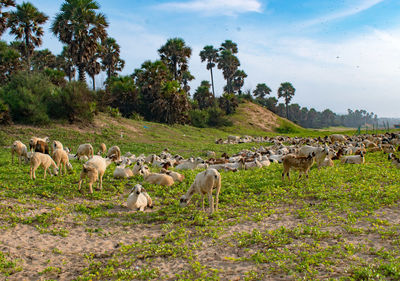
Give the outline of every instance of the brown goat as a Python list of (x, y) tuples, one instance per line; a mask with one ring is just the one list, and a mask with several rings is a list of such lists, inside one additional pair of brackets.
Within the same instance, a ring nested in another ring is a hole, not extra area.
[(307, 179), (308, 177), (308, 172), (314, 162), (315, 153), (313, 152), (308, 156), (298, 156), (293, 154), (289, 154), (283, 157), (282, 160), (283, 165), (282, 180), (284, 180), (285, 173), (287, 176), (289, 181), (290, 181), (290, 177), (289, 173), (291, 169), (300, 171), (299, 178), (299, 180), (302, 176), (302, 173), (306, 175)]

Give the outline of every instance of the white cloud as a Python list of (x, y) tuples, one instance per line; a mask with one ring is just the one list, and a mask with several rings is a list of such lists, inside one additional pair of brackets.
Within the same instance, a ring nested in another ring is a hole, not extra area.
[(356, 1), (352, 0), (352, 5), (343, 10), (328, 14), (302, 23), (300, 27), (308, 27), (316, 25), (335, 20), (351, 16), (362, 12), (384, 1), (385, 0), (362, 0)]
[(260, 1), (256, 0), (194, 0), (186, 2), (170, 2), (156, 6), (159, 8), (165, 9), (186, 11), (201, 12), (210, 15), (218, 15), (222, 14), (227, 15), (235, 15), (240, 13), (253, 12), (262, 12), (262, 6)]

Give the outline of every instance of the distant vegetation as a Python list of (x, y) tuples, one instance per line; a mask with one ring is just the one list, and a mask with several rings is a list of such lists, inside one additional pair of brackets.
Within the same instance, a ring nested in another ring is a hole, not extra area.
[[(243, 91), (243, 87), (247, 74), (240, 67), (240, 62), (237, 56), (239, 50), (237, 44), (229, 40), (225, 40), (218, 49), (210, 45), (205, 46), (199, 54), (201, 61), (206, 63), (206, 70), (210, 72), (210, 81), (202, 81), (200, 86), (193, 90), (188, 83), (195, 78), (190, 72), (188, 62), (193, 50), (180, 38), (171, 38), (158, 49), (159, 59), (155, 61), (146, 61), (130, 75), (121, 77), (118, 73), (124, 68), (125, 62), (120, 56), (120, 46), (114, 38), (109, 37), (107, 30), (109, 23), (105, 15), (100, 12), (98, 3), (92, 0), (65, 0), (55, 18), (51, 20), (51, 31), (64, 45), (62, 52), (56, 55), (47, 49), (37, 50), (42, 44), (43, 25), (49, 20), (48, 16), (41, 12), (32, 4), (27, 1), (17, 6), (14, 0), (0, 1), (0, 36), (6, 31), (16, 39), (12, 42), (0, 41), (0, 124), (8, 124), (12, 122), (34, 124), (46, 124), (52, 119), (65, 120), (71, 123), (91, 120), (98, 110), (130, 118), (142, 118), (146, 120), (170, 124), (191, 124), (198, 127), (214, 127), (232, 125), (227, 116), (234, 113), (239, 103), (244, 99), (250, 99), (264, 106), (275, 113), (305, 127), (318, 128), (338, 125), (355, 127), (361, 124), (374, 122), (378, 116), (363, 110), (349, 111), (348, 115), (337, 115), (328, 109), (320, 113), (314, 109), (300, 108), (299, 104), (290, 104), (296, 90), (290, 82), (283, 82), (277, 92), (278, 99), (270, 97), (271, 89), (264, 83), (258, 84), (254, 91), (249, 90)], [(214, 85), (214, 74), (215, 68), (221, 71), (226, 82), (218, 98)], [(102, 90), (96, 90), (95, 78), (102, 70), (108, 75)], [(91, 77), (92, 91), (86, 83), (86, 77)], [(279, 98), (283, 99), (284, 103), (277, 103)]]

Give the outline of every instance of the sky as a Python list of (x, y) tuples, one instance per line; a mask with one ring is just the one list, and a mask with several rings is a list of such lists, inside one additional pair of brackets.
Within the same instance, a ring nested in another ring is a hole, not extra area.
[[(196, 78), (191, 84), (192, 94), (202, 80), (210, 80), (210, 74), (205, 63), (201, 63), (199, 53), (205, 45), (212, 45), (217, 48), (227, 39), (237, 42), (239, 50), (238, 57), (241, 63), (240, 69), (244, 70), (248, 76), (245, 81), (244, 89), (254, 89), (258, 83), (266, 83), (272, 90), (271, 96), (275, 96), (281, 82), (291, 82), (296, 89), (295, 96), (292, 102), (310, 108), (321, 110), (328, 108), (337, 113), (346, 113), (348, 109), (362, 109), (376, 113), (380, 117), (400, 117), (400, 0), (193, 0), (98, 0), (101, 12), (105, 14), (109, 22), (108, 32), (121, 46), (121, 56), (126, 62), (122, 74), (129, 75), (146, 60), (155, 60), (159, 58), (157, 51), (169, 38), (180, 37), (192, 48), (192, 54), (188, 68)], [(49, 16), (50, 20), (45, 26), (45, 35), (41, 48), (47, 48), (57, 54), (61, 52), (62, 45), (50, 32), (50, 25), (61, 6), (63, 0), (30, 0), (34, 5)], [(220, 70), (214, 69), (216, 94), (221, 94), (225, 82)], [(105, 82), (105, 73), (98, 75), (97, 83)], [(12, 40), (8, 35), (2, 39)], [(17, 0), (17, 4), (23, 3)]]

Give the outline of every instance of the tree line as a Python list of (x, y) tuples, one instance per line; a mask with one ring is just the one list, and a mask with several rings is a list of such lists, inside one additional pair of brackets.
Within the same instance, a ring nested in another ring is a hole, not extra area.
[[(0, 40), (0, 123), (16, 122), (38, 124), (48, 123), (52, 119), (64, 119), (70, 122), (90, 121), (98, 111), (104, 111), (129, 118), (143, 117), (147, 120), (171, 124), (178, 123), (184, 124), (188, 123), (200, 127), (230, 125), (227, 115), (234, 113), (240, 101), (246, 98), (251, 99), (278, 114), (306, 127), (322, 127), (328, 120), (342, 120), (332, 112), (315, 113), (290, 103), (295, 93), (295, 89), (291, 83), (285, 82), (280, 85), (276, 98), (283, 98), (284, 104), (277, 104), (278, 100), (269, 96), (271, 92), (270, 88), (264, 84), (258, 84), (252, 95), (250, 90), (243, 92), (243, 87), (247, 74), (240, 67), (240, 61), (237, 56), (239, 50), (237, 44), (227, 39), (217, 48), (211, 45), (205, 46), (198, 55), (210, 74), (210, 81), (204, 81), (191, 93), (190, 82), (195, 78), (190, 72), (188, 63), (193, 51), (182, 38), (171, 38), (158, 49), (159, 60), (153, 61), (146, 61), (130, 75), (123, 76), (118, 73), (123, 70), (125, 62), (120, 56), (120, 46), (114, 38), (108, 36), (107, 29), (109, 24), (105, 15), (99, 11), (100, 7), (95, 0), (65, 0), (51, 23), (51, 32), (64, 45), (61, 53), (56, 55), (47, 49), (37, 50), (42, 44), (43, 25), (49, 20), (48, 16), (41, 12), (31, 3), (26, 1), (17, 6), (14, 0), (0, 0), (0, 36), (7, 31), (16, 40), (8, 43)], [(215, 68), (221, 71), (226, 82), (219, 97), (215, 94), (214, 77)], [(95, 78), (102, 71), (106, 73), (107, 79), (100, 89), (96, 89)], [(90, 77), (92, 84), (92, 91), (86, 85), (86, 76)], [(349, 117), (346, 124), (358, 123)]]

